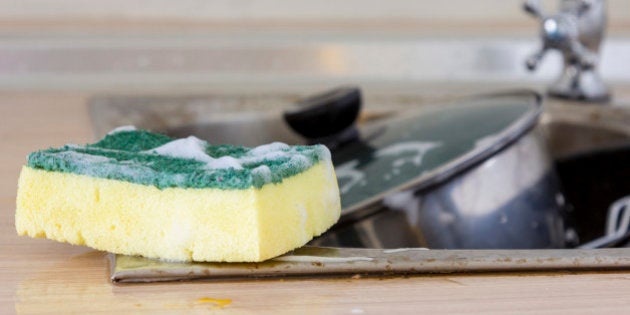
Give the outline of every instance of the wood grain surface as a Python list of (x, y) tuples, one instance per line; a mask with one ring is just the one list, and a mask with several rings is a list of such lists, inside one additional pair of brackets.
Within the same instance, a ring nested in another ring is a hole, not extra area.
[(283, 314), (489, 314), (521, 313), (538, 314), (624, 314), (630, 309), (630, 271), (595, 273), (512, 274), (455, 275), (382, 278), (343, 278), (199, 282), (189, 282), (131, 285), (114, 285), (109, 282), (106, 254), (88, 248), (17, 236), (14, 227), (15, 196), (18, 173), (27, 153), (37, 149), (69, 143), (85, 143), (93, 139), (83, 95), (50, 93), (34, 94), (6, 93), (0, 93), (0, 277), (0, 314), (61, 314), (126, 313), (169, 314), (176, 313), (199, 314), (215, 313), (256, 314), (262, 313)]

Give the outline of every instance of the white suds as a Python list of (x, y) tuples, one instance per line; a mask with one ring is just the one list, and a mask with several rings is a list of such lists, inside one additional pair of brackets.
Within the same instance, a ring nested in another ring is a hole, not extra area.
[(71, 160), (80, 162), (91, 163), (105, 163), (113, 161), (112, 159), (103, 156), (95, 155), (73, 151), (67, 151), (63, 152), (60, 152), (56, 154), (61, 157), (65, 160)]
[(161, 155), (179, 158), (192, 159), (202, 162), (208, 162), (212, 159), (205, 153), (205, 142), (193, 136), (188, 137), (171, 141), (159, 147), (149, 150), (150, 152)]
[(254, 148), (238, 160), (245, 165), (258, 164), (266, 161), (272, 160), (289, 159), (291, 155), (287, 152), (281, 151), (269, 151), (262, 153), (255, 154), (251, 152), (255, 150)]
[(293, 156), (292, 156), (289, 162), (293, 167), (303, 168), (307, 168), (311, 166), (312, 164), (310, 160), (308, 158), (303, 155), (295, 155)]
[(442, 145), (438, 142), (431, 142), (411, 141), (409, 142), (403, 142), (394, 144), (382, 149), (378, 150), (375, 155), (378, 157), (385, 156), (399, 156), (405, 153), (412, 153), (410, 156), (394, 160), (392, 164), (393, 168), (398, 168), (407, 163), (411, 163), (419, 167), (422, 163), (422, 159), (427, 152)]
[[(228, 145), (222, 146), (211, 146), (205, 141), (192, 136), (163, 143), (161, 137), (155, 138), (163, 145), (142, 151), (126, 150), (124, 146), (129, 139), (125, 139), (120, 143), (99, 145), (99, 143), (85, 146), (73, 144), (66, 145), (61, 152), (40, 152), (44, 158), (55, 158), (64, 161), (63, 168), (67, 164), (72, 165), (78, 173), (92, 176), (124, 180), (163, 187), (184, 187), (197, 185), (197, 181), (205, 181), (228, 182), (226, 187), (252, 185), (259, 188), (266, 184), (278, 181), (308, 169), (315, 163), (322, 162), (330, 167), (330, 183), (336, 184), (329, 151), (325, 146), (293, 146), (278, 142), (262, 145), (254, 148), (236, 147)], [(116, 138), (120, 136), (125, 138), (126, 134), (116, 135), (122, 132), (132, 132), (138, 130), (133, 126), (122, 126), (112, 130), (107, 134)], [(163, 166), (164, 162), (168, 164), (174, 161), (160, 159), (161, 156), (198, 162), (197, 163), (175, 162), (173, 168)], [(339, 195), (329, 198), (331, 203), (339, 203)], [(140, 136), (141, 147), (148, 145), (144, 141)], [(164, 169), (168, 170), (168, 177), (163, 176)], [(233, 170), (238, 176), (231, 177)], [(98, 163), (98, 167), (91, 166)], [(231, 175), (226, 178), (226, 173)], [(180, 170), (180, 164), (184, 166)]]
[(209, 160), (210, 159), (207, 163), (206, 167), (209, 169), (222, 169), (233, 168), (237, 170), (239, 170), (243, 168), (243, 166), (241, 162), (237, 159), (229, 156), (225, 156), (218, 158), (212, 158), (208, 156)]
[[(229, 156), (223, 156), (219, 158), (213, 158), (205, 151), (208, 147), (208, 143), (193, 136), (190, 136), (186, 138), (174, 140), (156, 148), (145, 151), (142, 153), (151, 154), (155, 154), (177, 158), (190, 159), (201, 162), (206, 164), (206, 169), (225, 169), (232, 168), (237, 170), (241, 170), (245, 168), (252, 168), (251, 173), (256, 179), (264, 183), (272, 182), (273, 178), (273, 174), (269, 166), (264, 164), (270, 161), (278, 162), (283, 164), (287, 167), (292, 167), (300, 169), (306, 169), (312, 166), (313, 162), (303, 153), (285, 143), (276, 142), (256, 147), (246, 152), (241, 156), (237, 158)], [(330, 157), (330, 154), (326, 148), (315, 148), (318, 157)]]
[(365, 180), (367, 174), (357, 169), (358, 164), (359, 166), (359, 161), (355, 159), (345, 163), (337, 167), (336, 170), (337, 177), (340, 181), (343, 179), (348, 181), (343, 184), (339, 188), (342, 194), (347, 192), (355, 186)]
[(267, 165), (260, 165), (252, 170), (252, 175), (257, 177), (261, 179), (265, 182), (271, 182), (272, 178), (272, 173), (270, 169)]
[(208, 168), (217, 169), (223, 169), (227, 168), (242, 169), (242, 164), (236, 159), (232, 157), (226, 156), (219, 158), (213, 158), (208, 155), (205, 150), (208, 143), (193, 136), (188, 137), (171, 141), (159, 147), (146, 151), (152, 153), (177, 158), (192, 159), (201, 162), (206, 163)]
[(121, 126), (114, 129), (108, 132), (107, 135), (112, 135), (119, 132), (130, 131), (134, 131), (138, 129), (135, 126), (131, 125), (124, 125), (126, 126)]
[(290, 146), (287, 144), (279, 142), (274, 142), (267, 144), (258, 146), (249, 151), (249, 154), (255, 156), (259, 156), (267, 154), (273, 152), (285, 151), (290, 149)]

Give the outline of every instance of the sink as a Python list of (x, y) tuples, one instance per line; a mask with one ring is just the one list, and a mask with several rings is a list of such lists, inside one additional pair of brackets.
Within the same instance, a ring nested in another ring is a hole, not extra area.
[[(555, 100), (548, 100), (537, 128), (544, 134), (561, 181), (572, 219), (569, 223), (577, 234), (572, 240), (571, 246), (586, 242), (603, 235), (607, 209), (612, 202), (628, 193), (627, 188), (628, 169), (627, 162), (630, 158), (630, 108), (611, 106), (576, 104)], [(306, 143), (303, 139), (288, 128), (281, 118), (282, 110), (304, 95), (299, 93), (229, 94), (178, 96), (102, 96), (93, 98), (90, 102), (90, 112), (97, 137), (101, 137), (114, 127), (131, 124), (141, 128), (162, 132), (175, 137), (183, 137), (193, 134), (214, 144), (227, 143), (252, 146), (275, 141), (297, 144)], [(358, 120), (358, 125), (368, 125), (384, 118), (403, 114), (407, 109), (434, 103), (437, 99), (427, 99), (415, 93), (376, 93), (366, 95), (364, 109)], [(377, 247), (418, 247), (417, 237), (412, 230), (399, 229), (377, 242), (366, 241), (370, 236), (358, 232), (355, 226), (342, 224), (334, 228), (335, 232), (316, 240), (311, 244), (329, 246), (360, 247), (367, 243)], [(398, 219), (394, 216), (376, 214), (362, 222), (362, 230), (390, 228)]]
[[(375, 214), (360, 221), (361, 227), (342, 223), (305, 246), (268, 263), (252, 264), (239, 264), (235, 267), (218, 264), (171, 264), (135, 257), (112, 255), (111, 280), (118, 282), (134, 282), (184, 280), (196, 278), (300, 276), (330, 274), (435, 273), (505, 271), (595, 270), (627, 268), (630, 264), (625, 248), (586, 250), (573, 248), (603, 235), (608, 206), (616, 199), (627, 194), (627, 179), (630, 175), (627, 163), (630, 158), (630, 111), (628, 107), (576, 104), (548, 99), (537, 128), (547, 140), (564, 192), (570, 215), (567, 224), (574, 235), (567, 235), (567, 249), (491, 250), (466, 250), (456, 249), (423, 251), (418, 245), (416, 230), (399, 227), (406, 213), (391, 210), (389, 215)], [(131, 124), (176, 136), (195, 135), (212, 143), (231, 143), (253, 145), (279, 140), (289, 143), (303, 143), (302, 139), (286, 127), (280, 117), (281, 111), (306, 93), (297, 92), (260, 94), (231, 93), (183, 96), (142, 96), (108, 95), (92, 98), (89, 107), (96, 137), (101, 137), (114, 127)], [(407, 109), (450, 99), (453, 95), (442, 94), (438, 97), (414, 94), (408, 89), (384, 93), (368, 93), (364, 98), (365, 105), (357, 123), (366, 125), (403, 113)], [(387, 237), (371, 238), (379, 229), (386, 229)], [(625, 238), (614, 246), (630, 247)], [(334, 258), (345, 263), (329, 263)], [(358, 257), (367, 261), (352, 261)], [(318, 259), (327, 259), (325, 264)]]

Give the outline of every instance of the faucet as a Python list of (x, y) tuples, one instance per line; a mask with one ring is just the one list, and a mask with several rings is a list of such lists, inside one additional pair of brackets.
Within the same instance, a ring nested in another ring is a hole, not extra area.
[(543, 14), (540, 4), (540, 0), (526, 0), (524, 4), (524, 10), (540, 20), (541, 28), (542, 47), (526, 60), (526, 66), (531, 71), (536, 69), (546, 52), (552, 48), (560, 51), (564, 60), (564, 66), (561, 76), (548, 88), (548, 94), (554, 97), (595, 102), (607, 102), (610, 98), (610, 93), (597, 71), (597, 65), (599, 58), (599, 48), (604, 36), (607, 17), (605, 0), (560, 0), (559, 12), (552, 15)]

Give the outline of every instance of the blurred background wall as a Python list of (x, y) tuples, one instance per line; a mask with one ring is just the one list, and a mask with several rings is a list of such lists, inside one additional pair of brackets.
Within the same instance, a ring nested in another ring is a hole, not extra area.
[[(533, 26), (534, 20), (522, 13), (522, 0), (450, 0), (446, 1), (428, 0), (319, 0), (315, 1), (293, 0), (220, 0), (216, 1), (198, 0), (110, 0), (106, 1), (64, 0), (1, 0), (0, 5), (0, 30), (36, 29), (42, 26), (41, 31), (69, 28), (89, 30), (105, 27), (132, 29), (153, 26), (162, 29), (201, 26), (215, 26), (300, 27), (334, 28), (339, 27), (376, 27), (381, 28), (404, 27), (447, 28), (456, 27), (465, 32), (467, 27), (516, 29)], [(630, 0), (609, 0), (610, 34), (624, 32), (630, 27)], [(545, 7), (551, 10), (555, 7), (557, 1), (543, 0)]]

